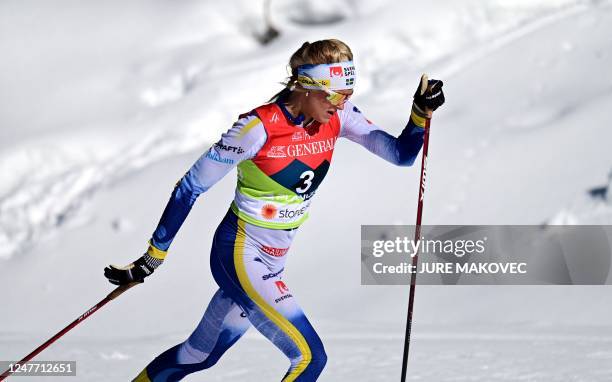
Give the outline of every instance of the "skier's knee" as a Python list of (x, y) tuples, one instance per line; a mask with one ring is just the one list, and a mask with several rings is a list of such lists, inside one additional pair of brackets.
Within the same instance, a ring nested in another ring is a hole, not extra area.
[(313, 350), (309, 365), (310, 369), (311, 367), (316, 375), (320, 374), (324, 368), (327, 362), (327, 355), (324, 349), (322, 348), (315, 351)]
[(291, 360), (292, 365), (290, 370), (300, 369), (310, 377), (316, 377), (321, 373), (327, 362), (327, 356), (323, 348), (313, 348), (307, 353), (303, 354), (299, 357)]
[(177, 360), (179, 364), (197, 364), (205, 362), (207, 359), (209, 354), (197, 349), (190, 345), (188, 341), (187, 341), (180, 345), (177, 354)]

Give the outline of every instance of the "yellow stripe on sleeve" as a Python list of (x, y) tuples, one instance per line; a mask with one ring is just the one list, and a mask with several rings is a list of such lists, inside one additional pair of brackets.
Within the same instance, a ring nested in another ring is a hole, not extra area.
[(149, 242), (149, 247), (147, 251), (147, 254), (152, 257), (163, 261), (167, 254), (167, 251), (164, 251), (159, 249), (155, 247)]
[(238, 136), (240, 138), (247, 134), (251, 129), (260, 123), (261, 123), (261, 120), (259, 118), (255, 117), (252, 121), (248, 122), (241, 130)]
[(411, 113), (411, 118), (412, 120), (418, 127), (425, 128), (426, 122), (426, 118), (420, 116), (416, 114), (417, 113), (413, 110)]

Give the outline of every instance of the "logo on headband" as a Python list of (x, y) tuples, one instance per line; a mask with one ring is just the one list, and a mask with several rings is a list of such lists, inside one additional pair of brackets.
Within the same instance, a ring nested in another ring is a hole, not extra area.
[(341, 66), (332, 66), (329, 68), (330, 76), (331, 77), (342, 77), (343, 75), (343, 70)]
[(322, 85), (328, 87), (329, 87), (331, 83), (329, 79), (313, 79), (303, 76), (298, 76), (298, 82), (304, 85), (321, 87), (320, 86)]
[(347, 76), (354, 76), (355, 74), (355, 67), (353, 66), (349, 66), (344, 68), (344, 75)]

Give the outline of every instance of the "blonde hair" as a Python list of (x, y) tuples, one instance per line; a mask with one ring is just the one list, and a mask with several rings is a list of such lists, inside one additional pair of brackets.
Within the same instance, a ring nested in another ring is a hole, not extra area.
[(301, 47), (292, 54), (289, 61), (288, 67), (291, 71), (291, 76), (286, 79), (282, 84), (286, 87), (271, 98), (269, 102), (273, 102), (282, 96), (289, 94), (295, 86), (297, 82), (297, 72), (299, 66), (307, 64), (328, 64), (353, 60), (353, 55), (351, 50), (347, 44), (337, 39), (328, 39), (312, 42), (314, 43), (304, 42)]

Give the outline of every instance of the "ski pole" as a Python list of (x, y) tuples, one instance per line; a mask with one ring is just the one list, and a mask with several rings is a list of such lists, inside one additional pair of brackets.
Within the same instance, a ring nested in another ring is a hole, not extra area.
[[(417, 251), (412, 259), (412, 268), (408, 308), (403, 357), (401, 378), (401, 382), (405, 382), (406, 380), (408, 359), (412, 325), (412, 321), (416, 283), (416, 271), (418, 264), (418, 253)], [(423, 209), (423, 201), (425, 189), (429, 137), (430, 125), (430, 117), (426, 121), (424, 136), (423, 150), (421, 168), (418, 205), (414, 240), (415, 244), (420, 238), (422, 213)]]
[[(117, 287), (102, 300), (88, 310), (67, 326), (44, 343), (34, 350), (13, 366), (16, 367), (20, 366), (29, 361), (65, 334), (87, 318), (110, 301), (114, 299), (132, 287), (141, 283), (135, 282)], [(0, 375), (0, 381), (2, 381), (12, 374), (11, 369), (10, 368)]]

